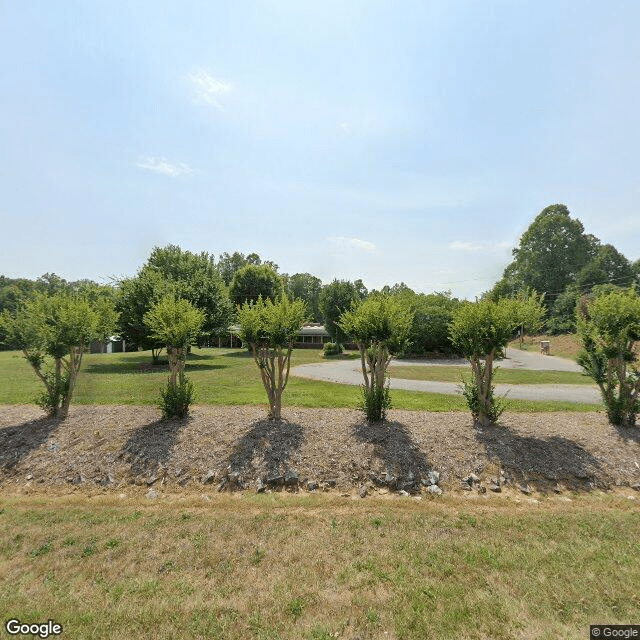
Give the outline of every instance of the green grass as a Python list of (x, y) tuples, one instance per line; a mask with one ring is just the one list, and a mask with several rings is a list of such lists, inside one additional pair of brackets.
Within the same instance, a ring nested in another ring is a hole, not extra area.
[[(559, 384), (594, 385), (593, 381), (589, 376), (578, 372), (542, 371), (499, 368), (499, 363), (494, 379), (494, 383), (515, 384)], [(438, 365), (431, 366), (413, 365), (390, 366), (389, 373), (391, 377), (406, 379), (454, 382), (460, 382), (461, 376), (470, 377), (469, 367)]]
[[(120, 354), (85, 354), (72, 403), (82, 404), (157, 405), (160, 387), (166, 383), (167, 371), (139, 372), (138, 367), (151, 362), (150, 351)], [(194, 349), (187, 362), (186, 372), (195, 385), (196, 404), (225, 405), (266, 405), (266, 395), (255, 363), (245, 350), (212, 349)], [(319, 407), (336, 408), (357, 406), (360, 400), (360, 389), (354, 386), (297, 378), (291, 375), (283, 400), (285, 406)], [(41, 391), (41, 384), (19, 351), (0, 352), (0, 404), (30, 404)], [(467, 411), (463, 397), (443, 394), (395, 390), (391, 394), (394, 408), (402, 409), (436, 411)], [(594, 405), (564, 402), (538, 402), (507, 399), (507, 410), (524, 412), (547, 411), (594, 411)], [(292, 365), (320, 362), (325, 362), (320, 351), (300, 349), (293, 352)], [(345, 354), (342, 358), (353, 358), (355, 354)]]
[(640, 582), (640, 514), (626, 498), (594, 494), (566, 503), (550, 497), (535, 505), (500, 499), (474, 502), (453, 496), (419, 502), (410, 499), (349, 501), (337, 497), (276, 494), (214, 497), (206, 504), (200, 496), (164, 497), (151, 504), (142, 497), (41, 495), (4, 497), (0, 526), (0, 607), (8, 616), (31, 622), (52, 619), (63, 625), (65, 637), (108, 640), (152, 637), (158, 640), (204, 638), (231, 640), (342, 638), (395, 638), (399, 640), (465, 640), (527, 638), (583, 639), (588, 636), (589, 625), (598, 621), (614, 624), (637, 623), (640, 601), (637, 586)]

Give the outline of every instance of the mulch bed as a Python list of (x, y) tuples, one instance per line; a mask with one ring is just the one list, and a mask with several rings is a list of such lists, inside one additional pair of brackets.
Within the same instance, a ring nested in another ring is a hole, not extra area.
[[(497, 479), (503, 487), (544, 492), (583, 491), (640, 485), (640, 428), (618, 429), (608, 424), (604, 413), (575, 413), (503, 414), (499, 427), (476, 429), (466, 412), (436, 413), (393, 410), (386, 424), (369, 426), (356, 410), (285, 408), (281, 424), (266, 420), (265, 408), (254, 406), (196, 406), (186, 421), (162, 420), (157, 408), (130, 406), (74, 406), (65, 422), (49, 419), (35, 406), (4, 405), (0, 407), (0, 486), (5, 489), (22, 487), (79, 486), (116, 490), (127, 485), (149, 486), (154, 491), (183, 491), (210, 485), (206, 490), (308, 490), (316, 485), (318, 490), (405, 492), (415, 494), (426, 491), (429, 470), (440, 472), (439, 486), (446, 492), (485, 491)], [(462, 481), (472, 473), (479, 478), (474, 481)]]

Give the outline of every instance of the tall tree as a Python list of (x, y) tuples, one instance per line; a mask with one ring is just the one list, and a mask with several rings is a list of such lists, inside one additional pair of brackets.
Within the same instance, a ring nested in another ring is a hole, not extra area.
[(599, 247), (597, 253), (590, 262), (585, 265), (577, 275), (576, 284), (583, 293), (591, 290), (594, 286), (602, 284), (613, 284), (620, 287), (629, 287), (634, 280), (634, 274), (632, 266), (628, 259), (623, 255), (611, 244), (606, 244)]
[(578, 219), (572, 219), (566, 206), (561, 204), (556, 204), (545, 208), (535, 219), (522, 236), (518, 247), (513, 250), (514, 262), (506, 268), (503, 278), (504, 282), (499, 282), (497, 286), (509, 295), (528, 287), (539, 293), (560, 294), (572, 282), (583, 267), (594, 257), (598, 249), (597, 239), (584, 233), (584, 227)]
[(229, 296), (234, 305), (241, 305), (248, 301), (255, 302), (260, 298), (274, 300), (280, 296), (282, 292), (282, 283), (276, 271), (270, 266), (265, 264), (260, 265), (248, 264), (237, 271), (234, 276), (233, 281), (229, 290)]
[(319, 306), (326, 330), (333, 338), (335, 342), (339, 344), (345, 342), (347, 337), (339, 325), (338, 322), (343, 313), (351, 309), (352, 303), (360, 301), (360, 296), (354, 284), (349, 281), (334, 279), (331, 283), (323, 287), (319, 297)]
[(313, 321), (317, 322), (321, 321), (321, 315), (319, 305), (319, 300), (322, 284), (320, 279), (308, 273), (296, 273), (289, 277), (287, 283), (287, 292), (292, 299), (300, 299), (305, 302), (308, 311)]
[(163, 296), (170, 295), (187, 300), (195, 307), (204, 313), (204, 321), (198, 337), (198, 344), (204, 344), (227, 329), (232, 317), (232, 309), (227, 292), (216, 267), (212, 256), (206, 253), (195, 254), (174, 245), (163, 247), (155, 247), (148, 260), (135, 277), (121, 281), (118, 308), (121, 313), (121, 332), (126, 341), (144, 349), (151, 349), (154, 360), (162, 345), (153, 339), (147, 325), (144, 322), (144, 316)]

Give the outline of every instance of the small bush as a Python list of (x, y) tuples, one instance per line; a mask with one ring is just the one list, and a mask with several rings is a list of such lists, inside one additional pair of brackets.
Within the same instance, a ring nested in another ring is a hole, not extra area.
[[(478, 423), (483, 410), (482, 404), (479, 397), (479, 392), (477, 382), (473, 376), (470, 380), (463, 378), (459, 386), (470, 410), (475, 423)], [(485, 408), (484, 413), (486, 417), (491, 424), (496, 424), (499, 418), (505, 409), (505, 403), (502, 397), (494, 397), (494, 387), (492, 384), (489, 396), (489, 406)]]
[(46, 380), (47, 385), (46, 389), (39, 394), (35, 399), (35, 403), (41, 408), (50, 416), (55, 416), (58, 409), (61, 405), (67, 395), (69, 390), (70, 378), (68, 372), (63, 372), (57, 381), (54, 372), (45, 372), (43, 375)]
[(329, 342), (324, 345), (323, 349), (323, 353), (324, 357), (338, 355), (343, 352), (343, 348), (341, 344), (337, 343)]
[(159, 407), (164, 418), (185, 418), (188, 414), (189, 408), (193, 401), (193, 383), (184, 376), (173, 388), (169, 382), (160, 390), (161, 396)]
[(386, 417), (386, 411), (391, 409), (391, 403), (389, 391), (389, 385), (387, 380), (387, 384), (382, 388), (378, 388), (374, 385), (368, 390), (363, 385), (362, 390), (362, 400), (359, 407), (364, 413), (368, 421), (372, 423), (385, 421)]

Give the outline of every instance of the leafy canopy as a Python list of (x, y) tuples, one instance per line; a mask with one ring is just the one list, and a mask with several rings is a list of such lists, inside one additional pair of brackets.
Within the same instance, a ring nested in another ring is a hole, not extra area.
[(275, 302), (270, 299), (259, 297), (255, 302), (249, 301), (240, 306), (237, 311), (237, 317), (240, 328), (240, 338), (249, 344), (272, 349), (280, 349), (289, 348), (298, 334), (307, 317), (306, 307), (302, 300), (289, 301), (285, 296)]
[(178, 299), (170, 295), (164, 297), (151, 308), (144, 316), (144, 321), (148, 328), (152, 337), (168, 347), (183, 349), (196, 341), (205, 317), (204, 312), (194, 307), (188, 300)]

